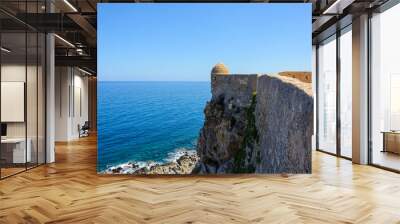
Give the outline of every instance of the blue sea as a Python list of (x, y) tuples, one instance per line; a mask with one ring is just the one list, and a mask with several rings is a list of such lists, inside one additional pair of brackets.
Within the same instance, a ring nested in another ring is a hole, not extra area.
[(162, 163), (170, 161), (183, 151), (195, 150), (198, 136), (204, 121), (203, 109), (211, 96), (209, 82), (109, 82), (99, 81), (98, 86), (98, 163), (97, 170), (101, 172), (110, 167), (130, 162), (141, 163), (151, 162)]

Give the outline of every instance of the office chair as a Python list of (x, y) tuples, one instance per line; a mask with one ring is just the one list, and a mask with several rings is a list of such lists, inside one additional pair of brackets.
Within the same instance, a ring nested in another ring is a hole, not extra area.
[(79, 124), (78, 126), (79, 132), (79, 138), (84, 137), (90, 136), (89, 135), (89, 130), (90, 128), (89, 121), (85, 121), (84, 125), (81, 128)]

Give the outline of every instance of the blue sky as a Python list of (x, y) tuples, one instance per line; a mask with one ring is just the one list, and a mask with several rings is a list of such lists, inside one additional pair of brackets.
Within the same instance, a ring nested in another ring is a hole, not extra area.
[(222, 62), (235, 74), (260, 73), (273, 73), (286, 70), (311, 70), (311, 4), (182, 4), (114, 4), (106, 3), (98, 5), (98, 76), (101, 81), (209, 81), (211, 68), (218, 62)]

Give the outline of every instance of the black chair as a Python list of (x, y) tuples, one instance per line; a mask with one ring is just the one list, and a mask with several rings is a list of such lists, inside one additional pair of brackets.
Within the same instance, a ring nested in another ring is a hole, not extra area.
[(90, 128), (89, 121), (85, 121), (84, 125), (82, 126), (78, 125), (79, 134), (79, 138), (84, 137), (90, 136), (89, 135), (89, 130)]

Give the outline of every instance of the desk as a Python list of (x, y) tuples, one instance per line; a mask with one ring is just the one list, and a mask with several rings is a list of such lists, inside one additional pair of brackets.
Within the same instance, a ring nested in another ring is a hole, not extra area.
[(387, 131), (383, 132), (380, 133), (383, 133), (383, 151), (381, 152), (390, 152), (398, 154), (400, 154), (400, 131)]
[[(6, 161), (12, 163), (18, 164), (19, 163), (31, 162), (31, 145), (32, 143), (30, 138), (27, 139), (27, 150), (25, 150), (25, 138), (4, 138), (6, 139), (1, 139), (2, 149), (2, 155), (4, 151), (5, 153)], [(6, 155), (8, 154), (12, 154), (12, 156), (10, 155)], [(12, 147), (10, 150), (10, 146)], [(3, 155), (2, 156), (4, 159)]]

